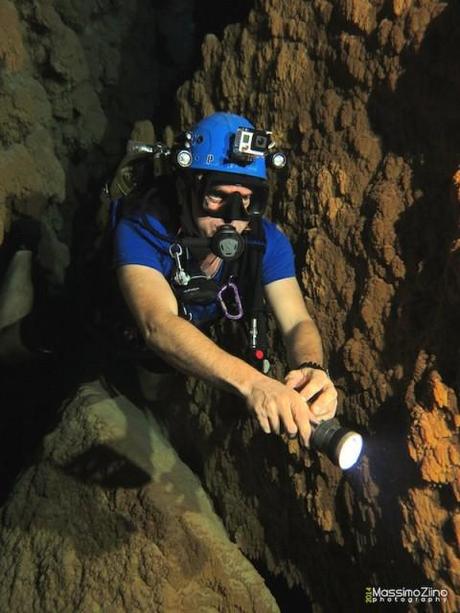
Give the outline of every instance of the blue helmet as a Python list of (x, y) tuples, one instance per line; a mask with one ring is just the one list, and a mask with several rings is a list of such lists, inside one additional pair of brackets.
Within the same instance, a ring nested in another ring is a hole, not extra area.
[(191, 130), (190, 150), (193, 157), (190, 167), (193, 170), (200, 170), (206, 172), (212, 172), (236, 174), (266, 180), (267, 176), (265, 157), (261, 155), (248, 160), (239, 160), (232, 157), (233, 142), (238, 129), (243, 128), (255, 129), (253, 125), (246, 118), (231, 113), (217, 112), (199, 121)]

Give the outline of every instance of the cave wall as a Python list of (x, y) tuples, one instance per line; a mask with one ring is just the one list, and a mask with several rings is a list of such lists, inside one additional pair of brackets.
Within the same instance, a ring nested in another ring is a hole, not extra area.
[[(168, 5), (176, 16), (174, 29), (167, 20), (168, 12), (146, 0), (129, 2), (89, 0), (83, 4), (69, 0), (0, 0), (0, 275), (2, 279), (12, 253), (20, 246), (31, 247), (37, 252), (34, 258), (46, 272), (46, 283), (35, 284), (33, 332), (45, 338), (55, 326), (57, 340), (72, 334), (77, 327), (80, 304), (88, 298), (88, 256), (93, 254), (94, 238), (101, 232), (97, 222), (100, 189), (121, 157), (134, 120), (153, 116), (159, 111), (160, 101), (184, 67), (184, 56), (190, 62), (193, 24), (187, 16), (193, 9), (193, 3), (176, 0)], [(2, 480), (0, 499), (4, 501), (21, 467), (27, 462), (70, 387), (76, 384), (80, 362), (75, 357), (72, 363), (39, 361), (16, 368), (3, 363), (0, 374), (3, 403), (15, 410), (3, 411), (0, 419), (0, 473)], [(159, 55), (157, 50), (165, 27), (170, 32), (169, 41), (180, 39), (174, 58), (169, 51)], [(45, 244), (36, 246), (37, 231), (41, 233)], [(77, 353), (73, 339), (69, 354)], [(65, 288), (70, 288), (71, 299), (67, 299)], [(163, 76), (167, 69), (169, 86)], [(52, 292), (53, 304), (48, 301)], [(74, 336), (82, 337), (81, 330)]]
[(77, 227), (84, 226), (77, 239), (88, 235), (89, 220), (98, 206), (98, 192), (120, 159), (133, 124), (138, 119), (158, 117), (162, 101), (170, 99), (173, 90), (193, 60), (196, 43), (194, 36), (194, 3), (177, 0), (167, 3), (138, 0), (131, 2), (91, 0), (83, 4), (70, 0), (0, 1), (0, 245), (14, 218), (23, 215), (49, 219), (66, 243), (71, 244), (75, 211), (78, 206)]
[[(20, 466), (26, 459), (48, 424), (48, 419), (60, 404), (68, 387), (77, 385), (80, 366), (85, 360), (78, 358), (88, 340), (79, 327), (91, 302), (96, 238), (100, 238), (104, 216), (99, 214), (99, 193), (123, 155), (128, 137), (136, 120), (148, 118), (154, 120), (158, 132), (178, 115), (172, 103), (177, 87), (195, 64), (207, 16), (216, 31), (222, 30), (225, 22), (217, 7), (206, 1), (198, 6), (191, 0), (136, 0), (126, 3), (116, 0), (90, 0), (82, 4), (71, 0), (0, 0), (0, 277), (2, 281), (13, 252), (21, 245), (35, 250), (34, 264), (40, 262), (40, 283), (35, 284), (34, 319), (29, 326), (32, 345), (49, 344), (49, 333), (55, 338), (51, 343), (73, 356), (71, 365), (62, 360), (57, 364), (39, 362), (16, 369), (2, 363), (0, 382), (5, 402), (15, 407), (14, 414), (4, 412), (0, 418), (0, 473), (4, 477), (0, 499), (4, 500)], [(247, 9), (241, 0), (234, 3), (230, 17), (235, 18)], [(37, 247), (37, 232), (45, 238)], [(12, 441), (22, 440), (19, 447)], [(95, 361), (93, 354), (87, 362)]]
[(184, 613), (204, 611), (278, 613), (279, 609), (263, 579), (228, 536), (198, 478), (177, 456), (152, 414), (133, 404), (124, 396), (111, 394), (100, 381), (85, 382), (62, 407), (58, 426), (44, 440), (32, 466), (23, 471), (10, 498), (0, 511), (1, 582), (0, 587), (0, 610), (15, 613), (26, 611), (88, 613), (146, 611)]
[[(272, 127), (289, 158), (288, 168), (273, 181), (272, 216), (292, 239), (298, 258), (300, 277), (310, 309), (321, 330), (332, 374), (343, 391), (340, 413), (344, 423), (357, 425), (366, 436), (366, 451), (359, 467), (343, 475), (322, 458), (305, 455), (295, 443), (264, 437), (242, 412), (236, 424), (230, 405), (199, 384), (189, 386), (192, 402), (188, 428), (174, 436), (203, 473), (229, 531), (249, 556), (263, 561), (271, 572), (284, 576), (290, 585), (302, 585), (317, 610), (361, 610), (366, 586), (413, 586), (427, 584), (449, 590), (450, 601), (442, 605), (453, 612), (459, 588), (459, 468), (457, 395), (458, 383), (458, 192), (451, 188), (458, 164), (460, 79), (458, 62), (459, 4), (422, 1), (346, 1), (260, 0), (244, 24), (227, 27), (221, 41), (210, 34), (203, 45), (203, 66), (178, 92), (182, 123), (187, 126), (204, 114), (225, 109), (244, 114), (260, 126)], [(183, 415), (180, 407), (171, 419), (174, 431)]]

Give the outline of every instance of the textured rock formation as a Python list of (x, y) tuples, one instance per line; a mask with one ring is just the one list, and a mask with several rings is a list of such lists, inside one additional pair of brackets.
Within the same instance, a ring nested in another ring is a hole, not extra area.
[(456, 611), (455, 596), (460, 590), (458, 547), (459, 466), (457, 397), (458, 381), (458, 242), (455, 223), (459, 205), (448, 188), (458, 164), (460, 79), (458, 62), (459, 10), (456, 3), (418, 2), (260, 0), (245, 24), (227, 27), (222, 42), (210, 35), (203, 46), (203, 67), (179, 92), (182, 123), (187, 126), (204, 113), (226, 108), (250, 116), (258, 125), (273, 127), (289, 156), (289, 168), (275, 180), (272, 213), (295, 243), (306, 298), (323, 334), (333, 374), (344, 390), (342, 420), (360, 426), (367, 437), (366, 454), (359, 468), (344, 476), (320, 458), (305, 457), (295, 444), (266, 439), (242, 415), (238, 422), (215, 406), (215, 396), (196, 392), (191, 429), (203, 431), (197, 450), (209, 490), (213, 493), (230, 532), (248, 555), (263, 560), (270, 570), (305, 588), (317, 610), (362, 609), (365, 586), (411, 586), (427, 584), (450, 590), (446, 610)]
[[(47, 438), (34, 466), (22, 474), (1, 517), (3, 580), (0, 592), (0, 609), (7, 611), (171, 610), (276, 611), (278, 607), (257, 573), (230, 541), (197, 480), (168, 447), (155, 426), (126, 401), (108, 401), (101, 390), (87, 387), (62, 414), (59, 428)], [(40, 220), (42, 237), (37, 254), (43, 269), (62, 292), (71, 236), (77, 236), (74, 252), (82, 255), (95, 238), (93, 225), (101, 182), (119, 160), (134, 119), (151, 116), (178, 77), (193, 58), (193, 3), (178, 0), (153, 7), (151, 2), (88, 2), (83, 5), (67, 0), (28, 2), (0, 1), (0, 245), (10, 230), (12, 221), (23, 215)], [(24, 367), (18, 375), (2, 367), (2, 398), (10, 413), (2, 416), (2, 500), (10, 481), (9, 469), (16, 470), (14, 453), (21, 455), (22, 447), (37, 441), (26, 429), (42, 431), (52, 412), (46, 406), (69, 373), (41, 364)], [(34, 296), (22, 300), (29, 311)], [(9, 322), (10, 312), (2, 312), (4, 326)], [(5, 419), (19, 427), (4, 426)], [(15, 310), (14, 318), (27, 314)], [(49, 398), (34, 399), (36, 394)]]
[(77, 205), (84, 208), (77, 217), (78, 224), (84, 223), (97, 206), (97, 191), (120, 158), (127, 137), (135, 120), (153, 115), (160, 105), (160, 95), (171, 97), (169, 90), (193, 59), (195, 42), (193, 35), (193, 4), (179, 0), (156, 7), (146, 0), (127, 3), (90, 0), (84, 4), (67, 0), (12, 1), (0, 0), (0, 64), (2, 83), (0, 101), (0, 243), (13, 218), (20, 214), (49, 217), (66, 240), (70, 243), (71, 219)]
[[(444, 610), (459, 610), (459, 475), (458, 428), (460, 263), (458, 145), (460, 141), (459, 12), (458, 4), (423, 0), (258, 0), (246, 22), (226, 28), (222, 40), (210, 34), (203, 45), (203, 66), (178, 92), (182, 127), (216, 109), (243, 112), (261, 126), (275, 127), (275, 136), (289, 155), (289, 167), (273, 180), (272, 215), (293, 240), (307, 302), (322, 332), (332, 373), (343, 389), (341, 418), (364, 432), (368, 446), (359, 468), (343, 475), (321, 457), (300, 451), (297, 442), (262, 435), (243, 407), (191, 380), (186, 403), (179, 389), (164, 411), (165, 420), (183, 426), (170, 432), (184, 456), (201, 473), (230, 534), (245, 554), (304, 594), (316, 611), (362, 610), (367, 587), (418, 587), (427, 584), (450, 591)], [(152, 3), (95, 2), (0, 0), (0, 234), (9, 228), (12, 216), (26, 214), (43, 218), (60, 238), (70, 242), (72, 213), (119, 158), (123, 139), (135, 119), (147, 117), (158, 100), (158, 79), (145, 79), (146, 74), (160, 75), (154, 55)], [(196, 559), (175, 560), (162, 556), (151, 541), (181, 550), (196, 526), (175, 515), (169, 528), (148, 493), (167, 499), (159, 484), (142, 489), (142, 496), (77, 482), (60, 468), (72, 464), (70, 456), (56, 458), (56, 434), (47, 439), (41, 464), (26, 472), (4, 514), (5, 561), (9, 562), (2, 607), (20, 611), (28, 606), (15, 589), (14, 577), (24, 579), (27, 594), (44, 610), (60, 608), (56, 579), (64, 581), (74, 609), (103, 606), (98, 590), (121, 610), (128, 604), (149, 610), (148, 597), (174, 608), (186, 587), (173, 596), (165, 574), (180, 582), (187, 576), (195, 598), (211, 574), (195, 575), (204, 545), (196, 544)], [(93, 535), (88, 517), (68, 523), (67, 512), (74, 499), (78, 509), (90, 508), (103, 525), (107, 513), (110, 530)], [(83, 224), (88, 245), (94, 239), (87, 222), (93, 213), (80, 206), (72, 228), (80, 237)], [(187, 56), (172, 45), (166, 48), (171, 66)], [(169, 18), (164, 3), (157, 17), (165, 28), (182, 20)], [(28, 483), (38, 502), (32, 507), (21, 505)], [(50, 500), (62, 501), (62, 515), (55, 521)], [(71, 410), (58, 431), (70, 438)], [(161, 571), (159, 584), (149, 575), (152, 560)], [(108, 577), (120, 577), (120, 590), (114, 595)], [(211, 591), (209, 603), (221, 607), (226, 602)], [(150, 472), (141, 456), (137, 479)], [(437, 609), (437, 604), (408, 605), (408, 609)], [(226, 596), (231, 605), (242, 590), (237, 587)], [(142, 585), (124, 580), (132, 574), (143, 578)], [(12, 553), (15, 542), (23, 555), (19, 563)], [(253, 595), (246, 595), (245, 607), (253, 606)], [(78, 601), (77, 586), (81, 580), (83, 596)]]
[[(96, 220), (98, 193), (104, 181), (118, 162), (134, 119), (151, 115), (159, 103), (158, 79), (163, 65), (155, 53), (161, 27), (150, 2), (141, 0), (129, 3), (91, 0), (82, 4), (71, 0), (0, 0), (0, 246), (0, 274), (2, 280), (12, 248), (22, 247), (23, 236), (18, 237), (13, 222), (25, 216), (39, 220), (48, 249), (39, 249), (34, 258), (52, 272), (54, 288), (50, 286), (50, 278), (40, 287), (35, 286), (34, 309), (41, 300), (39, 320), (44, 328), (63, 317), (62, 305), (49, 304), (49, 293), (61, 300), (66, 275), (73, 283), (71, 304), (73, 309), (85, 297), (83, 288), (88, 274), (86, 264), (93, 251), (94, 238), (98, 231)], [(47, 367), (35, 366), (17, 373), (2, 368), (2, 392), (6, 405), (17, 407), (16, 412), (1, 417), (1, 447), (2, 501), (13, 476), (44, 426), (42, 417), (62, 402), (63, 396), (54, 393), (72, 373), (55, 372), (60, 382), (51, 382), (53, 375)], [(16, 328), (5, 331), (11, 344), (16, 340)], [(177, 74), (177, 65), (168, 59), (170, 75)], [(14, 456), (23, 447), (15, 442), (24, 440), (24, 451), (18, 461)], [(74, 329), (77, 307), (68, 318)], [(72, 275), (69, 274), (69, 247), (72, 251)], [(53, 399), (41, 400), (42, 392), (53, 395)], [(187, 46), (189, 37), (183, 32), (183, 47)]]
[(227, 536), (196, 476), (183, 464), (163, 437), (153, 417), (144, 413), (122, 396), (111, 397), (98, 383), (84, 385), (64, 410), (60, 426), (45, 439), (42, 452), (35, 465), (23, 475), (2, 513), (2, 583), (0, 589), (0, 608), (11, 613), (27, 611), (167, 611), (182, 612), (214, 610), (274, 612), (280, 610), (259, 575)]

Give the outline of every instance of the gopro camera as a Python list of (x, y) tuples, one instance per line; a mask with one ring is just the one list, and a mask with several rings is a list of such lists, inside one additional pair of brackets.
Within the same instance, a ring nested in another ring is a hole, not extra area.
[(271, 136), (272, 132), (248, 128), (238, 128), (235, 135), (233, 149), (233, 156), (238, 159), (249, 160), (254, 157), (263, 157), (269, 149), (272, 141)]

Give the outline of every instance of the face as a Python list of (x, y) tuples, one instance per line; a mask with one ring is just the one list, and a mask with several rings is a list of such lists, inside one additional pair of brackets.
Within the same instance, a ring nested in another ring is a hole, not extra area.
[[(204, 210), (212, 211), (213, 213), (217, 212), (224, 204), (226, 196), (233, 193), (238, 193), (242, 196), (243, 206), (247, 209), (251, 203), (252, 190), (246, 187), (239, 185), (223, 185), (215, 185), (210, 192), (205, 195), (202, 206)], [(208, 237), (212, 237), (221, 226), (225, 223), (224, 219), (212, 217), (201, 216), (197, 218), (197, 225), (202, 235)], [(230, 223), (239, 233), (243, 232), (247, 227), (249, 222), (240, 220), (235, 220)]]

